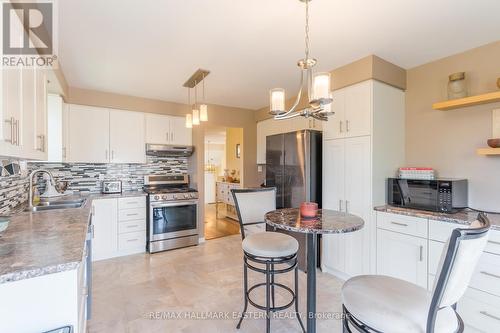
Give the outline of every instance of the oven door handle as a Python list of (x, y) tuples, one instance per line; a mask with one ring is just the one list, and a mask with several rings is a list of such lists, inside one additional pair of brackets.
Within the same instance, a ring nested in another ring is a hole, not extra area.
[(171, 207), (182, 206), (193, 205), (193, 204), (197, 205), (199, 201), (195, 200), (187, 200), (189, 201), (184, 201), (168, 203), (162, 203), (160, 204), (156, 203), (152, 203), (151, 206), (152, 208), (156, 208)]

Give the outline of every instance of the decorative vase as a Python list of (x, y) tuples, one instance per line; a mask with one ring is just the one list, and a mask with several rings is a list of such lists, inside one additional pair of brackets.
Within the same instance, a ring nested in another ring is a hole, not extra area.
[(448, 90), (448, 98), (451, 99), (455, 99), (467, 97), (467, 89), (465, 77), (465, 72), (459, 72), (449, 75)]
[(309, 218), (313, 218), (317, 216), (318, 212), (318, 204), (313, 202), (302, 202), (300, 206), (300, 213), (302, 217)]

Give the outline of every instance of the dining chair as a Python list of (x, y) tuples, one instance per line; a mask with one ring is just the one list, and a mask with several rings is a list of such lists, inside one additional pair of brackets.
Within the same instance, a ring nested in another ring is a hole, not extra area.
[[(247, 227), (254, 225), (265, 225), (264, 218), (265, 214), (276, 209), (276, 188), (258, 188), (254, 189), (231, 189), (232, 194), (235, 204), (241, 231), (242, 245), (244, 256), (244, 309), (237, 325), (237, 329), (239, 329), (245, 316), (249, 303), (258, 309), (266, 311), (266, 332), (270, 333), (270, 325), (271, 313), (287, 309), (295, 304), (295, 314), (304, 333), (305, 331), (298, 309), (298, 275), (297, 254), (299, 245), (296, 239), (286, 234), (275, 232), (269, 232), (245, 233)], [(275, 281), (275, 275), (286, 273), (294, 270), (294, 290), (283, 284)], [(265, 275), (265, 282), (248, 287), (248, 269)], [(275, 305), (275, 287), (287, 292), (292, 297), (288, 303), (281, 305)], [(259, 304), (251, 298), (251, 292), (260, 287), (265, 287), (266, 305)]]
[(343, 332), (351, 332), (350, 325), (360, 332), (420, 332), (433, 333), (464, 332), (464, 322), (456, 311), (456, 305), (466, 291), (478, 261), (487, 243), (490, 222), (482, 212), (469, 228), (460, 228), (454, 229), (442, 252), (438, 272), (431, 292), (415, 284), (391, 277), (378, 275), (363, 275), (354, 277), (346, 281), (342, 288), (343, 314)]

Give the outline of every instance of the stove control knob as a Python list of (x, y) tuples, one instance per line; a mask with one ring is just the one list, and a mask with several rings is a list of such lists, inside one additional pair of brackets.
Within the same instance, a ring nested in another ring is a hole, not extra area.
[(155, 195), (154, 198), (154, 200), (159, 200), (160, 198), (160, 196), (159, 195)]
[(162, 200), (167, 200), (168, 199), (167, 195), (162, 195)]
[(191, 197), (190, 194), (185, 194), (184, 197), (185, 199), (189, 199)]

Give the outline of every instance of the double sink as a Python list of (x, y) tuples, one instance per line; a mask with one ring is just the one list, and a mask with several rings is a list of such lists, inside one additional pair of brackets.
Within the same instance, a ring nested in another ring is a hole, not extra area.
[(26, 208), (26, 211), (38, 212), (43, 211), (56, 210), (61, 209), (76, 208), (80, 208), (85, 204), (87, 199), (82, 198), (82, 199), (63, 200), (45, 201), (39, 202), (36, 206)]

